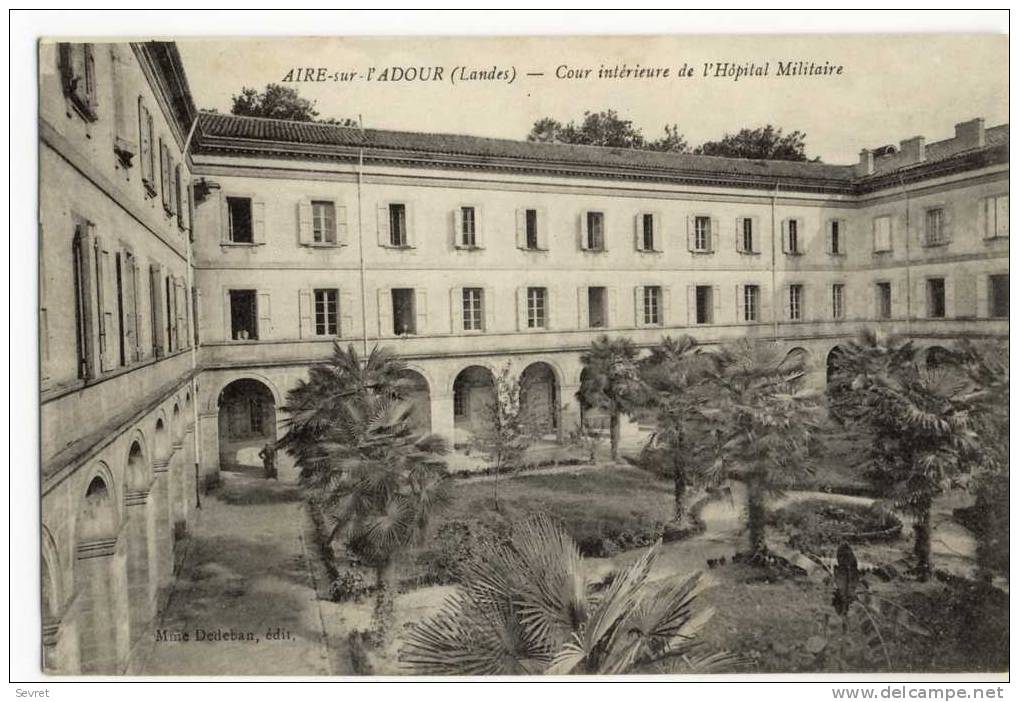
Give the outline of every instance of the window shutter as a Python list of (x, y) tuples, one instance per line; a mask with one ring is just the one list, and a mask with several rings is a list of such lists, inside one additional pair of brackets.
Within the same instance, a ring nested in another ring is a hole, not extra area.
[(168, 149), (161, 137), (159, 141), (160, 161), (160, 179), (162, 203), (165, 210), (169, 210), (170, 195), (169, 172), (169, 158)]
[(224, 288), (223, 295), (223, 338), (226, 340), (234, 340), (232, 325), (232, 308), (230, 290)]
[(674, 323), (671, 312), (672, 302), (672, 286), (661, 286), (661, 292), (662, 298), (661, 303), (662, 307), (661, 312), (661, 321), (663, 326), (668, 326)]
[(657, 252), (663, 252), (665, 241), (665, 221), (664, 217), (660, 211), (652, 211), (653, 229), (653, 250)]
[(710, 229), (708, 239), (708, 251), (713, 253), (716, 248), (716, 241), (720, 240), (721, 231), (718, 218), (712, 217), (710, 220)]
[(546, 308), (545, 312), (546, 316), (546, 329), (557, 329), (558, 321), (557, 313), (558, 309), (557, 304), (557, 287), (546, 287)]
[(735, 250), (739, 253), (744, 253), (743, 226), (744, 217), (737, 217), (735, 220)]
[(696, 285), (688, 285), (686, 288), (686, 305), (688, 325), (693, 325), (697, 323), (696, 298)]
[(805, 254), (808, 249), (805, 223), (802, 218), (796, 218), (797, 226), (797, 248), (795, 253), (800, 254)]
[(834, 240), (833, 229), (835, 220), (827, 220), (826, 229), (826, 252), (831, 255), (833, 255), (837, 253), (834, 248)]
[(334, 208), (335, 212), (335, 241), (338, 246), (346, 246), (349, 242), (349, 232), (347, 206), (336, 204)]
[(131, 282), (131, 290), (132, 320), (134, 332), (134, 338), (135, 346), (134, 350), (135, 360), (138, 361), (145, 357), (141, 343), (142, 331), (142, 320), (139, 285), (141, 279), (137, 257), (132, 255), (131, 260), (131, 264), (129, 273)]
[(634, 246), (636, 251), (644, 251), (643, 240), (643, 213), (639, 212), (634, 215)]
[(337, 334), (338, 337), (351, 338), (355, 335), (353, 322), (355, 309), (354, 305), (353, 296), (349, 288), (341, 288), (338, 293), (338, 320), (339, 324)]
[(303, 289), (299, 291), (299, 309), (300, 339), (306, 339), (311, 338), (315, 335), (314, 316), (314, 294), (312, 289)]
[(406, 240), (407, 246), (412, 248), (417, 246), (416, 213), (416, 209), (413, 203), (407, 202), (405, 205), (405, 214)]
[(945, 317), (952, 320), (956, 315), (956, 292), (954, 275), (949, 274), (944, 277), (945, 311)]
[(463, 212), (461, 206), (456, 206), (452, 212), (452, 244), (454, 248), (464, 248), (465, 246), (463, 231)]
[(257, 307), (258, 323), (257, 332), (259, 340), (270, 339), (273, 335), (273, 330), (271, 318), (271, 303), (270, 294), (261, 292), (257, 294)]
[(193, 242), (195, 238), (195, 203), (194, 182), (192, 179), (188, 184), (188, 201), (187, 205), (188, 209), (188, 213), (187, 228), (189, 232), (189, 240)]
[(929, 306), (930, 302), (927, 296), (927, 290), (926, 279), (920, 278), (917, 282), (915, 287), (916, 293), (913, 307), (914, 309), (914, 317), (927, 317), (929, 314)]
[(483, 299), (484, 331), (490, 332), (495, 330), (495, 309), (496, 305), (494, 291), (492, 287), (485, 287), (483, 293)]
[(521, 249), (526, 249), (527, 242), (526, 239), (526, 208), (518, 208), (515, 212), (516, 240), (516, 246)]
[(428, 328), (428, 316), (427, 291), (419, 288), (415, 290), (415, 334), (423, 334), (427, 332)]
[(153, 331), (152, 343), (154, 356), (159, 357), (165, 354), (164, 323), (162, 304), (162, 279), (161, 267), (157, 264), (151, 264), (149, 269), (150, 289), (150, 303), (151, 327)]
[(297, 205), (298, 242), (302, 245), (307, 245), (313, 243), (313, 222), (312, 207), (309, 200), (300, 200)]
[(692, 252), (696, 251), (695, 224), (695, 217), (691, 215), (687, 217), (687, 236), (688, 250)]
[(174, 280), (174, 289), (175, 311), (176, 315), (175, 322), (177, 333), (177, 345), (178, 349), (187, 347), (187, 337), (188, 339), (186, 316), (187, 302), (184, 279), (179, 277)]
[(516, 294), (517, 324), (518, 331), (527, 331), (527, 287), (518, 287)]
[(101, 237), (95, 235), (94, 242), (96, 273), (96, 304), (98, 325), (100, 370), (105, 371), (112, 368), (112, 345), (109, 337), (112, 332), (112, 313), (107, 310), (108, 303), (107, 288), (109, 273), (109, 264), (108, 255)]
[(195, 346), (199, 346), (201, 338), (200, 330), (201, 332), (202, 308), (202, 292), (200, 288), (192, 287), (192, 297), (193, 337), (193, 342)]
[(735, 287), (736, 309), (737, 323), (741, 323), (745, 321), (745, 308), (743, 292), (743, 285), (736, 285)]
[(618, 300), (618, 293), (617, 288), (613, 287), (607, 289), (606, 293), (608, 298), (608, 327), (613, 327), (618, 326), (618, 308), (617, 304)]
[(392, 313), (393, 311), (392, 292), (392, 288), (380, 288), (378, 291), (378, 305), (379, 337), (392, 337), (394, 334)]
[(171, 215), (176, 214), (177, 210), (178, 188), (178, 168), (170, 154), (169, 147), (167, 147), (167, 161), (169, 188), (169, 211)]
[(390, 247), (389, 212), (388, 203), (380, 203), (376, 210), (376, 219), (377, 241), (379, 246), (384, 247)]
[(950, 243), (953, 238), (953, 208), (947, 205), (943, 207), (942, 212), (943, 221), (942, 222), (944, 243)]
[(977, 209), (977, 227), (981, 237), (985, 239), (991, 238), (994, 235), (993, 228), (990, 224), (993, 220), (993, 198), (985, 198), (979, 202)]
[(221, 243), (225, 243), (231, 241), (230, 221), (228, 199), (226, 194), (220, 191), (220, 239)]
[(639, 327), (644, 326), (643, 312), (642, 307), (642, 300), (643, 286), (634, 286), (634, 326)]
[(720, 322), (721, 304), (720, 286), (713, 286), (712, 291), (712, 299), (713, 309), (711, 322), (716, 324)]
[(265, 202), (252, 200), (251, 204), (252, 214), (252, 221), (253, 243), (258, 244), (266, 244)]
[(588, 239), (586, 230), (587, 220), (587, 211), (581, 211), (581, 212), (578, 218), (578, 225), (579, 245), (581, 250), (588, 250)]
[(976, 299), (977, 304), (976, 315), (979, 318), (986, 318), (990, 317), (989, 300), (990, 276), (987, 274), (982, 274), (978, 276), (977, 282)]
[(457, 286), (450, 289), (450, 308), (451, 330), (452, 334), (459, 334), (464, 331), (463, 324), (463, 287)]
[(143, 180), (151, 180), (150, 168), (151, 164), (151, 154), (150, 156), (151, 145), (147, 128), (147, 110), (140, 95), (137, 102), (138, 114), (139, 144), (139, 154), (141, 162), (141, 174)]
[(122, 321), (123, 327), (124, 358), (129, 362), (134, 360), (135, 346), (135, 330), (133, 300), (133, 288), (131, 281), (133, 262), (133, 258), (129, 252), (125, 251), (122, 260), (122, 295), (123, 315)]
[(181, 180), (178, 195), (180, 203), (180, 207), (178, 215), (178, 221), (181, 231), (190, 229), (190, 219), (191, 215), (190, 202), (190, 184), (185, 180)]
[(545, 208), (536, 208), (536, 227), (538, 250), (548, 250), (549, 248), (547, 217), (547, 212)]
[(763, 234), (760, 223), (760, 219), (757, 215), (750, 217), (752, 224), (752, 241), (753, 247), (752, 252), (756, 254), (761, 253), (761, 241)]
[(588, 291), (588, 287), (582, 286), (577, 289), (578, 311), (578, 328), (584, 329), (589, 327), (590, 317)]
[(773, 291), (766, 290), (764, 286), (758, 286), (758, 319), (755, 321), (762, 322), (770, 321), (771, 317), (772, 299)]
[(789, 238), (789, 219), (783, 219), (781, 225), (782, 251), (785, 255), (790, 253)]
[(892, 303), (893, 317), (906, 318), (910, 315), (908, 293), (908, 280), (904, 277), (894, 284), (894, 291)]
[(793, 286), (791, 285), (783, 286), (784, 304), (784, 320), (793, 320), (792, 307), (792, 295), (791, 291)]
[(995, 229), (994, 234), (997, 236), (1007, 237), (1009, 234), (1009, 197), (1007, 194), (998, 197), (993, 201), (995, 204)]
[(477, 205), (475, 208), (475, 245), (479, 248), (485, 248), (485, 214), (483, 206)]

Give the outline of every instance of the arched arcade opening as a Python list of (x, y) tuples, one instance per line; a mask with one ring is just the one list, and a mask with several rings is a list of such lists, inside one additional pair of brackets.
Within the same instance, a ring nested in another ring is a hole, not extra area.
[(255, 379), (245, 378), (230, 382), (220, 393), (218, 400), (218, 429), (220, 470), (247, 472), (262, 470), (262, 462), (258, 454), (267, 443), (275, 443), (277, 439), (277, 409), (272, 391), (263, 383)]

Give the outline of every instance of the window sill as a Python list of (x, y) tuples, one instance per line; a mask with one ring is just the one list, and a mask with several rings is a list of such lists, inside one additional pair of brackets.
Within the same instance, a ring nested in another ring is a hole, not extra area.
[(788, 252), (784, 252), (784, 255), (794, 257), (799, 257), (804, 255), (804, 252), (796, 251), (790, 251)]
[(219, 246), (227, 248), (231, 247), (242, 248), (253, 248), (265, 245), (264, 243), (244, 242), (239, 242), (221, 241)]
[(98, 116), (94, 104), (89, 101), (83, 100), (70, 93), (67, 97), (75, 112), (85, 121), (92, 124), (98, 120)]
[(874, 250), (873, 255), (879, 256), (893, 253), (893, 249), (889, 249), (885, 250)]
[(320, 242), (310, 242), (301, 244), (302, 247), (313, 249), (339, 249), (347, 245), (342, 243)]
[(454, 245), (454, 249), (460, 251), (465, 251), (470, 252), (482, 250), (485, 248), (477, 245), (467, 246), (469, 245)]
[(518, 246), (518, 250), (528, 253), (546, 253), (550, 250), (547, 248), (535, 248), (523, 246), (524, 247)]
[(637, 252), (641, 254), (660, 255), (664, 254), (664, 250), (646, 249), (636, 249)]
[(689, 250), (691, 254), (698, 255), (710, 255), (716, 253), (712, 250)]
[(944, 241), (942, 242), (935, 242), (937, 243), (925, 242), (921, 243), (921, 247), (925, 249), (934, 249), (947, 247), (950, 243), (950, 241)]
[(828, 252), (829, 257), (840, 258), (845, 258), (846, 254), (843, 252)]
[(152, 181), (145, 179), (142, 180), (145, 192), (148, 197), (156, 197), (157, 193), (154, 183)]
[(399, 250), (411, 250), (417, 247), (407, 244), (401, 245), (383, 244), (379, 246), (384, 249)]
[(741, 255), (752, 256), (757, 256), (761, 255), (761, 251), (752, 251), (742, 250), (737, 252)]
[(589, 248), (584, 248), (580, 250), (584, 253), (593, 254), (601, 254), (606, 253), (609, 251), (604, 248), (595, 249)]

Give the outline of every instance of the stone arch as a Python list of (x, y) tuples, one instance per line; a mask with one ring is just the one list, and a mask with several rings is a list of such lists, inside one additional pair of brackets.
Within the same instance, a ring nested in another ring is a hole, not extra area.
[(128, 491), (148, 489), (152, 479), (152, 466), (146, 440), (143, 434), (139, 428), (132, 435), (126, 458), (126, 481)]
[(941, 368), (951, 363), (955, 356), (952, 350), (943, 346), (935, 344), (927, 347), (924, 352), (923, 357), (925, 367), (930, 370)]
[(452, 393), (457, 380), (462, 373), (467, 370), (474, 367), (486, 370), (490, 373), (493, 380), (497, 377), (500, 371), (491, 363), (484, 361), (475, 361), (466, 364), (454, 372), (450, 373), (446, 390), (447, 394)]
[(844, 348), (840, 345), (835, 345), (827, 352), (825, 364), (826, 374), (826, 383), (829, 388), (832, 386), (841, 361), (845, 358), (846, 352)]
[(154, 434), (153, 455), (155, 460), (164, 460), (168, 458), (170, 450), (170, 438), (165, 413), (161, 412), (156, 420), (154, 427)]
[(62, 575), (58, 551), (51, 533), (46, 526), (42, 525), (40, 538), (41, 544), (40, 560), (41, 614), (43, 653), (43, 670), (57, 672), (61, 667), (57, 652), (61, 624), (60, 619), (63, 600)]
[(145, 450), (144, 437), (139, 430), (132, 438), (126, 462), (124, 501), (125, 519), (127, 587), (131, 642), (139, 640), (145, 633), (154, 613), (154, 606), (157, 582), (156, 574), (156, 513), (150, 493), (154, 476), (151, 463)]
[(171, 413), (171, 432), (174, 443), (180, 443), (184, 435), (184, 420), (179, 401), (175, 401)]
[(455, 445), (466, 445), (476, 433), (485, 429), (490, 421), (486, 416), (489, 409), (495, 401), (495, 382), (496, 374), (488, 364), (468, 364), (453, 376), (450, 391), (453, 405)]
[(262, 461), (257, 454), (269, 443), (275, 444), (277, 440), (278, 411), (277, 396), (273, 388), (258, 379), (249, 377), (239, 377), (222, 386), (217, 401), (220, 470), (245, 471), (261, 471)]
[(561, 415), (562, 401), (561, 397), (562, 375), (553, 363), (543, 360), (539, 360), (528, 364), (520, 373), (520, 389), (521, 411), (527, 422), (543, 435), (553, 434), (559, 439), (562, 429)]
[(91, 476), (85, 484), (85, 489), (79, 499), (76, 521), (76, 543), (80, 545), (84, 541), (112, 538), (116, 536), (119, 527), (120, 515), (118, 508), (119, 501), (112, 473), (105, 462), (99, 461), (88, 474)]
[(216, 413), (219, 409), (219, 402), (223, 391), (229, 386), (239, 380), (251, 380), (259, 382), (269, 390), (272, 396), (274, 404), (277, 408), (285, 406), (284, 399), (274, 382), (264, 375), (256, 372), (245, 371), (243, 374), (227, 378), (222, 381), (208, 397), (209, 406), (205, 408), (209, 412)]
[(431, 432), (432, 428), (431, 407), (431, 385), (427, 376), (416, 368), (407, 367), (398, 374), (407, 381), (404, 398), (412, 406), (411, 422), (417, 432), (424, 434)]

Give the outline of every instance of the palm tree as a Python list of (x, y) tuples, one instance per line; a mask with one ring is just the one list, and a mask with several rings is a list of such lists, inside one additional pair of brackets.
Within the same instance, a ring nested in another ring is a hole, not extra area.
[(797, 354), (783, 355), (774, 343), (744, 339), (725, 345), (712, 354), (712, 362), (706, 373), (705, 383), (710, 393), (701, 414), (709, 421), (705, 431), (715, 452), (714, 462), (705, 470), (708, 481), (718, 481), (731, 477), (744, 482), (747, 490), (747, 512), (749, 539), (749, 560), (758, 561), (767, 556), (766, 531), (766, 498), (777, 491), (775, 486), (776, 478), (810, 473), (809, 454), (822, 425), (822, 413), (814, 391), (801, 387), (807, 362)]
[(934, 498), (942, 492), (952, 478), (962, 472), (964, 463), (980, 453), (975, 424), (975, 413), (984, 394), (978, 384), (960, 370), (958, 357), (949, 357), (935, 368), (925, 363), (913, 342), (894, 337), (883, 340), (866, 330), (857, 339), (845, 345), (845, 356), (839, 371), (845, 391), (840, 401), (842, 413), (852, 424), (865, 430), (870, 439), (861, 465), (896, 506), (909, 512), (914, 518), (914, 552), (919, 580), (927, 580), (931, 572), (931, 512)]
[(391, 619), (394, 560), (410, 546), (424, 538), (432, 515), (449, 501), (450, 487), (443, 457), (447, 449), (444, 439), (435, 435), (417, 436), (413, 429), (413, 407), (402, 399), (404, 385), (399, 375), (404, 364), (389, 352), (375, 348), (362, 365), (353, 346), (344, 352), (337, 344), (331, 361), (312, 367), (309, 382), (299, 384), (287, 397), (290, 427), (284, 443), (301, 464), (301, 483), (310, 502), (322, 513), (330, 529), (329, 543), (343, 536), (349, 551), (376, 571), (375, 633), (384, 639)]
[(676, 339), (667, 336), (640, 364), (640, 371), (648, 396), (648, 404), (655, 412), (656, 426), (645, 449), (645, 459), (654, 459), (653, 453), (660, 453), (664, 458), (666, 471), (674, 482), (674, 521), (680, 524), (684, 515), (684, 496), (691, 477), (689, 468), (704, 443), (691, 441), (691, 428), (704, 421), (700, 411), (707, 396), (704, 380), (710, 356), (699, 352), (696, 341), (686, 334)]
[(619, 461), (619, 437), (621, 416), (632, 411), (639, 396), (641, 385), (636, 359), (637, 351), (629, 339), (611, 339), (606, 335), (602, 335), (593, 342), (591, 347), (580, 357), (584, 370), (581, 376), (581, 383), (577, 396), (583, 407), (606, 410), (610, 417), (610, 443), (612, 460)]
[(585, 578), (583, 562), (574, 540), (547, 517), (538, 515), (517, 526), (509, 540), (485, 555), (472, 558), (463, 567), (461, 584), (436, 615), (418, 624), (408, 632), (400, 657), (416, 674), (492, 675), (509, 674), (614, 674), (637, 672), (662, 661), (678, 660), (694, 672), (704, 672), (733, 661), (728, 655), (707, 653), (695, 636), (713, 615), (713, 609), (696, 607), (696, 599), (707, 583), (699, 573), (683, 578), (674, 576), (651, 582), (648, 576), (659, 546), (648, 549), (637, 561), (617, 574), (604, 590), (595, 594)]

